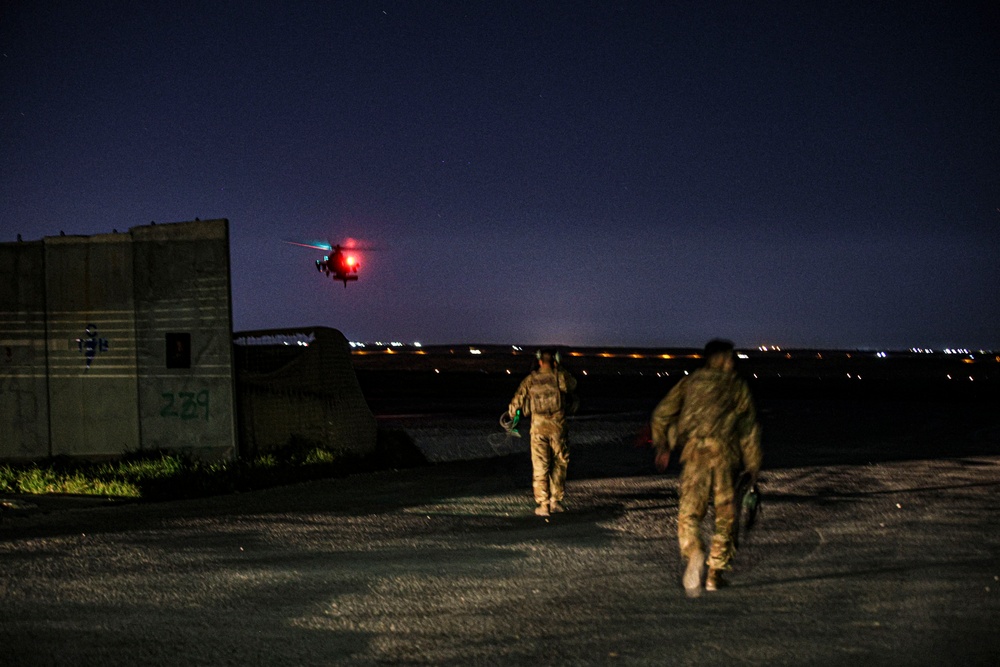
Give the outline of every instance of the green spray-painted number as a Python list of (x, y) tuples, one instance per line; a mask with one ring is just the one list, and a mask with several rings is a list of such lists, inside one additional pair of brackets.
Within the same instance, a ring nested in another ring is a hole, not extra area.
[(188, 420), (202, 418), (208, 422), (210, 415), (210, 391), (205, 389), (198, 392), (166, 392), (161, 394), (163, 401), (161, 405), (160, 416), (166, 418), (178, 418), (182, 420)]

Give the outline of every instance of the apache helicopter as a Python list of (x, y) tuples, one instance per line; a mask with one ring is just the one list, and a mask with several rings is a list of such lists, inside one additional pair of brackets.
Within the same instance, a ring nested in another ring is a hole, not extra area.
[(343, 245), (339, 244), (333, 245), (328, 242), (304, 243), (293, 241), (284, 241), (289, 244), (326, 251), (332, 253), (324, 256), (322, 260), (316, 260), (316, 269), (337, 281), (342, 281), (346, 289), (348, 281), (358, 281), (358, 270), (360, 266), (358, 262), (357, 252), (373, 250), (373, 248), (358, 247), (353, 245)]

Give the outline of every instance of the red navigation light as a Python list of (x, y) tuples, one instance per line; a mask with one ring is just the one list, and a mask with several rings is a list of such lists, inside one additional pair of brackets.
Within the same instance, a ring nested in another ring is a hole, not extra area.
[(355, 257), (350, 255), (349, 255), (347, 256), (346, 257), (346, 262), (349, 267), (353, 267), (356, 263), (357, 261)]

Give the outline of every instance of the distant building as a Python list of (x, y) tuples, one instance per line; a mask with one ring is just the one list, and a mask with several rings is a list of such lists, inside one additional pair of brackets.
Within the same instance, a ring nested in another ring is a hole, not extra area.
[(62, 455), (94, 457), (115, 456), (139, 450), (180, 449), (204, 457), (228, 457), (237, 454), (233, 369), (228, 220), (214, 220), (133, 227), (128, 232), (87, 236), (58, 235), (36, 241), (0, 243), (0, 459), (23, 460)]

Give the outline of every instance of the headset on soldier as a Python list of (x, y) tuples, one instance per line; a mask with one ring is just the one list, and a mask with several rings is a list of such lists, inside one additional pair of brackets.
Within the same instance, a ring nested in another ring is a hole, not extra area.
[(560, 365), (561, 359), (560, 353), (557, 349), (541, 348), (536, 351), (535, 357), (538, 362), (542, 361), (543, 357), (548, 357), (551, 363), (555, 366)]

